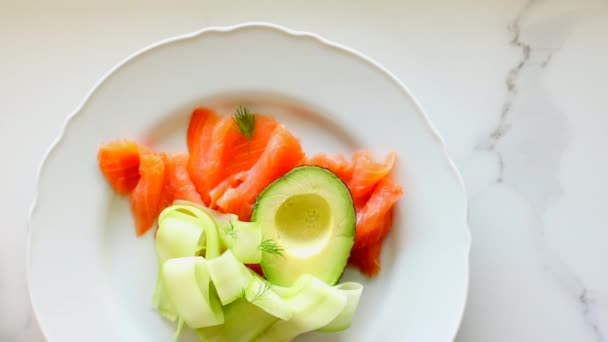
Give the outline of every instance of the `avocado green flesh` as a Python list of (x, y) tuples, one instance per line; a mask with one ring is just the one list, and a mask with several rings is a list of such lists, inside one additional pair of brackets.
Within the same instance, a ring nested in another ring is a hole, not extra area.
[(310, 274), (331, 285), (335, 284), (341, 276), (346, 265), (354, 241), (356, 220), (352, 197), (346, 185), (333, 173), (326, 169), (314, 166), (303, 166), (294, 169), (267, 187), (260, 195), (253, 209), (252, 220), (259, 224), (262, 230), (263, 239), (271, 239), (282, 248), (281, 255), (263, 252), (261, 265), (267, 279), (275, 285), (290, 286), (301, 274)]

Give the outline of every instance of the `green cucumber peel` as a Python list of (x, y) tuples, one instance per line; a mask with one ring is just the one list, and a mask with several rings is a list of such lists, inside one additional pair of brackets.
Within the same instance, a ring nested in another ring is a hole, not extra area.
[(200, 328), (222, 324), (224, 320), (222, 308), (212, 283), (211, 283), (206, 260), (202, 257), (186, 257), (167, 260), (162, 266), (161, 271), (161, 278), (168, 297), (180, 318), (191, 328)]
[(262, 241), (261, 229), (257, 223), (239, 221), (237, 218), (233, 218), (222, 226), (224, 227), (219, 229), (220, 239), (227, 249), (231, 250), (236, 258), (241, 262), (247, 264), (256, 264), (261, 262), (262, 252), (258, 247)]
[(208, 268), (211, 279), (216, 287), (218, 295), (223, 305), (226, 305), (239, 298), (243, 288), (247, 287), (253, 277), (249, 269), (237, 259), (230, 250), (226, 250), (222, 255), (208, 262)]
[(224, 307), (224, 316), (225, 320), (223, 325), (215, 326), (196, 330), (202, 341), (208, 342), (212, 341), (223, 342), (247, 342), (254, 341), (256, 337), (277, 321), (278, 319), (254, 305), (243, 299), (238, 299)]
[(289, 292), (286, 301), (294, 311), (292, 318), (289, 320), (279, 320), (258, 337), (259, 341), (287, 341), (292, 339), (301, 334), (321, 328), (333, 321), (344, 309), (347, 301), (346, 296), (337, 289), (310, 275), (301, 275), (294, 284), (293, 290)]
[(152, 302), (161, 315), (171, 321), (177, 322), (175, 338), (179, 336), (184, 325), (196, 330), (204, 341), (286, 341), (309, 331), (335, 332), (350, 328), (363, 288), (359, 283), (349, 282), (331, 286), (311, 275), (302, 275), (289, 287), (275, 286), (243, 265), (247, 263), (259, 263), (264, 253), (282, 255), (284, 249), (272, 240), (263, 238), (258, 223), (239, 221), (235, 215), (219, 213), (199, 205), (177, 200), (174, 205), (164, 210), (159, 217), (156, 244), (159, 266), (159, 272)]
[(335, 332), (348, 329), (352, 325), (352, 321), (356, 312), (363, 289), (361, 284), (354, 282), (344, 282), (333, 287), (346, 296), (346, 304), (344, 308), (336, 318), (326, 325), (317, 330), (323, 332)]
[[(163, 243), (164, 240), (158, 241), (158, 235), (164, 227), (169, 227), (164, 229), (169, 231), (163, 235), (173, 235), (176, 228), (182, 225), (192, 225), (199, 226), (204, 233), (204, 240), (202, 237), (197, 240), (198, 248), (198, 252), (205, 248), (205, 255), (206, 259), (211, 259), (220, 255), (221, 248), (218, 233), (218, 228), (216, 222), (209, 213), (200, 206), (181, 204), (177, 204), (169, 207), (162, 211), (158, 218), (159, 226), (159, 233), (157, 233), (157, 251), (159, 251), (159, 247), (165, 247)], [(171, 252), (183, 254), (191, 252), (190, 250), (184, 251), (178, 251), (172, 250)], [(162, 254), (161, 259), (166, 256)], [(172, 257), (179, 257), (177, 256), (169, 256)]]
[(241, 297), (242, 298), (255, 305), (269, 314), (282, 320), (288, 320), (292, 318), (294, 311), (287, 301), (277, 294), (274, 290), (272, 284), (255, 274), (246, 288), (242, 290)]

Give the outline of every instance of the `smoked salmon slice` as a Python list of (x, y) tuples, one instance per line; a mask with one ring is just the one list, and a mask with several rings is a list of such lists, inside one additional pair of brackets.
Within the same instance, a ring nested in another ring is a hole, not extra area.
[(236, 132), (237, 137), (232, 141), (227, 162), (223, 171), (222, 180), (227, 177), (250, 169), (258, 160), (264, 151), (274, 131), (278, 124), (276, 120), (269, 116), (257, 114), (254, 132), (252, 138), (249, 140), (244, 137), (234, 128), (231, 132), (233, 136)]
[(130, 195), (131, 208), (135, 221), (136, 236), (141, 236), (147, 232), (154, 224), (157, 217), (160, 212), (161, 198), (163, 192), (165, 172), (165, 168), (162, 156), (154, 153), (142, 153), (140, 156), (140, 162), (139, 169), (140, 179)]
[(262, 154), (274, 129), (278, 124), (273, 118), (263, 115), (256, 115), (256, 123), (254, 133), (250, 140), (241, 135), (232, 117), (220, 117), (208, 109), (198, 108), (193, 113), (188, 131), (188, 144), (190, 152), (190, 158), (188, 166), (188, 170), (199, 194), (207, 206), (211, 204), (211, 191), (223, 181), (231, 175), (250, 169)]
[(102, 145), (98, 152), (98, 162), (102, 173), (115, 191), (120, 194), (127, 195), (136, 187), (140, 177), (139, 173), (140, 159), (140, 147), (134, 142), (127, 140), (117, 140), (106, 144)]
[(307, 160), (306, 164), (311, 165), (319, 166), (330, 170), (338, 176), (341, 180), (347, 184), (351, 181), (353, 174), (354, 167), (353, 163), (347, 160), (343, 155), (339, 154), (334, 157), (331, 157), (326, 154), (322, 153), (314, 156)]
[(372, 277), (379, 273), (380, 269), (381, 269), (380, 260), (382, 245), (382, 243), (374, 243), (376, 244), (352, 251), (349, 259), (348, 264), (357, 268), (365, 275), (369, 277)]
[(187, 169), (188, 161), (188, 155), (184, 154), (164, 154), (163, 159), (165, 167), (165, 177), (160, 211), (169, 206), (176, 200), (183, 200), (203, 204), (200, 194), (197, 191), (191, 179)]
[(377, 162), (373, 160), (368, 151), (360, 150), (353, 154), (351, 161), (346, 160), (343, 155), (337, 155), (332, 157), (322, 153), (314, 156), (306, 161), (307, 164), (314, 165), (326, 168), (333, 172), (346, 184), (350, 191), (354, 202), (357, 208), (362, 207), (369, 198), (370, 195), (377, 183), (391, 172), (396, 161), (396, 154), (392, 152), (388, 154), (383, 162)]
[(384, 162), (377, 162), (372, 159), (368, 151), (360, 150), (355, 153), (352, 158), (353, 168), (353, 173), (352, 177), (347, 183), (352, 195), (356, 206), (359, 206), (365, 202), (369, 197), (377, 183), (391, 172), (394, 166), (396, 159), (396, 155), (393, 151), (387, 155)]
[(228, 212), (238, 215), (241, 220), (249, 221), (253, 205), (259, 193), (271, 183), (295, 167), (301, 165), (305, 157), (298, 140), (282, 125), (278, 125), (273, 131), (266, 147), (264, 151), (253, 167), (243, 175), (243, 180), (238, 186), (226, 189), (222, 195), (217, 199), (217, 206), (224, 212)]
[(372, 277), (378, 274), (381, 268), (380, 258), (384, 239), (392, 226), (392, 209), (386, 215), (383, 221), (382, 235), (382, 239), (370, 245), (357, 249), (351, 250), (351, 254), (348, 261), (349, 265), (356, 267), (365, 275), (369, 277)]
[(367, 151), (356, 151), (350, 162), (340, 155), (333, 157), (323, 154), (319, 154), (307, 160), (307, 164), (320, 166), (327, 168), (338, 175), (351, 191), (355, 205), (357, 221), (356, 226), (355, 240), (349, 261), (350, 265), (356, 267), (364, 274), (371, 277), (377, 274), (380, 270), (380, 258), (383, 240), (390, 230), (392, 223), (392, 213), (394, 205), (402, 195), (403, 191), (401, 187), (389, 178), (397, 157), (394, 152), (389, 153), (383, 162), (375, 162)]
[(206, 186), (205, 190), (200, 190), (210, 192), (220, 183), (227, 178), (231, 176), (250, 169), (255, 164), (262, 154), (277, 123), (274, 119), (261, 115), (257, 115), (257, 117), (254, 133), (250, 141), (242, 136), (232, 118), (228, 117), (223, 118), (217, 123), (213, 133), (213, 144), (210, 148), (207, 154), (207, 160), (202, 169), (197, 171), (206, 175), (205, 180)]
[[(192, 113), (187, 132), (187, 143), (188, 149), (191, 153), (196, 150), (200, 148), (199, 140), (202, 135), (208, 121), (217, 119), (217, 114), (211, 110), (207, 108), (197, 107)], [(208, 126), (211, 127), (212, 125)]]
[(247, 175), (247, 171), (244, 171), (237, 173), (230, 176), (220, 183), (210, 192), (210, 196), (211, 200), (210, 207), (213, 209), (218, 209), (217, 201), (227, 190), (231, 188), (235, 188), (239, 185), (245, 180)]
[(359, 249), (373, 244), (381, 240), (389, 232), (385, 227), (386, 216), (390, 213), (393, 206), (402, 195), (403, 191), (401, 187), (389, 178), (385, 177), (376, 185), (369, 199), (361, 209), (357, 211), (357, 219), (355, 240), (353, 249)]
[(193, 111), (187, 134), (187, 144), (189, 149), (190, 155), (188, 163), (188, 171), (192, 180), (204, 203), (208, 205), (210, 200), (209, 195), (210, 188), (207, 180), (208, 174), (206, 174), (209, 168), (213, 166), (208, 155), (211, 148), (214, 143), (213, 138), (213, 133), (216, 123), (220, 121), (220, 117), (216, 113), (209, 109), (205, 108), (198, 108)]

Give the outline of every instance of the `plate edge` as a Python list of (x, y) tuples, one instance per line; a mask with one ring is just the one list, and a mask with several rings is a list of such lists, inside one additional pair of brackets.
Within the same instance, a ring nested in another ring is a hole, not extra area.
[(444, 157), (463, 194), (464, 212), (464, 220), (462, 224), (466, 234), (466, 263), (465, 268), (466, 272), (465, 291), (460, 308), (460, 313), (454, 324), (451, 341), (455, 340), (464, 315), (469, 292), (470, 274), (471, 234), (468, 222), (468, 196), (463, 178), (449, 154), (444, 140), (417, 99), (406, 85), (390, 71), (377, 61), (359, 51), (328, 39), (318, 34), (307, 31), (294, 30), (281, 25), (268, 22), (250, 21), (233, 25), (223, 26), (210, 26), (185, 34), (166, 38), (146, 46), (129, 55), (116, 64), (101, 76), (76, 107), (66, 118), (59, 133), (53, 140), (44, 153), (36, 171), (33, 199), (28, 212), (25, 256), (26, 268), (26, 286), (33, 314), (27, 321), (35, 320), (44, 338), (49, 341), (38, 317), (31, 290), (31, 253), (32, 219), (36, 211), (38, 203), (40, 180), (47, 161), (55, 149), (62, 141), (73, 119), (81, 112), (85, 105), (101, 85), (115, 72), (139, 56), (149, 51), (169, 43), (194, 38), (210, 32), (219, 32), (224, 33), (249, 28), (266, 28), (278, 31), (294, 37), (312, 38), (322, 44), (349, 53), (383, 72), (391, 81), (395, 83), (412, 102), (421, 117), (437, 142), (440, 146)]

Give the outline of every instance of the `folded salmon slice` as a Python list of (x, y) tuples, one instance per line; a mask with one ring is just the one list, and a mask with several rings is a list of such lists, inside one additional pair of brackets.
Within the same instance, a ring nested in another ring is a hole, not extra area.
[(351, 192), (355, 206), (357, 218), (355, 240), (349, 261), (350, 265), (356, 267), (364, 274), (370, 277), (376, 275), (380, 270), (380, 259), (383, 241), (392, 226), (392, 214), (394, 205), (402, 195), (403, 191), (401, 187), (392, 180), (389, 175), (395, 165), (396, 153), (390, 152), (383, 162), (375, 162), (367, 151), (356, 151), (350, 162), (340, 155), (333, 157), (324, 154), (320, 154), (308, 159), (306, 163), (310, 165), (315, 165), (327, 168), (337, 174), (345, 183)]
[(353, 173), (351, 178), (347, 183), (352, 195), (356, 206), (359, 206), (366, 202), (378, 182), (392, 171), (396, 160), (396, 155), (393, 151), (387, 155), (384, 162), (377, 162), (373, 160), (368, 151), (360, 150), (355, 153), (352, 158), (353, 167)]
[(133, 191), (139, 181), (140, 147), (137, 143), (127, 140), (118, 140), (102, 145), (98, 152), (98, 160), (101, 171), (104, 176), (116, 192), (123, 195), (127, 195)]
[(388, 177), (385, 177), (378, 182), (373, 191), (369, 199), (361, 209), (357, 213), (357, 225), (355, 237), (355, 241), (353, 249), (359, 249), (373, 244), (382, 240), (389, 230), (385, 228), (385, 224), (386, 218), (395, 204), (403, 194), (402, 188)]
[(304, 155), (299, 142), (284, 126), (278, 125), (273, 131), (267, 145), (262, 154), (250, 170), (246, 171), (242, 176), (242, 180), (236, 187), (229, 187), (217, 198), (216, 205), (224, 212), (228, 212), (238, 215), (240, 219), (248, 221), (250, 218), (253, 205), (259, 193), (275, 180), (279, 178), (295, 167), (301, 165), (304, 160)]
[(207, 178), (211, 169), (213, 169), (213, 164), (210, 160), (209, 154), (213, 144), (213, 132), (220, 118), (216, 113), (209, 109), (205, 108), (198, 108), (193, 111), (187, 134), (187, 144), (189, 149), (190, 155), (187, 168), (191, 178), (204, 203), (208, 205), (210, 201), (209, 195), (210, 187)]
[(347, 264), (356, 267), (365, 275), (369, 277), (372, 277), (378, 274), (381, 269), (381, 263), (380, 261), (384, 238), (390, 230), (392, 226), (393, 210), (391, 209), (385, 216), (382, 223), (382, 231), (380, 240), (361, 248), (351, 250), (351, 254)]
[(250, 169), (258, 160), (264, 151), (267, 145), (273, 131), (277, 124), (275, 120), (267, 116), (261, 115), (256, 115), (256, 123), (253, 136), (250, 140), (246, 139), (238, 130), (238, 128), (231, 117), (224, 117), (217, 122), (213, 133), (212, 145), (207, 154), (207, 160), (202, 170), (197, 171), (205, 175), (206, 188), (199, 191), (206, 191), (210, 193), (216, 186), (229, 177)]
[(323, 153), (314, 156), (307, 160), (306, 164), (311, 165), (319, 166), (330, 170), (336, 174), (341, 180), (347, 184), (351, 181), (353, 175), (354, 167), (354, 163), (348, 160), (341, 154), (339, 154), (333, 157)]
[(201, 197), (191, 179), (187, 169), (188, 161), (188, 155), (177, 153), (175, 154), (164, 154), (163, 159), (165, 166), (165, 176), (163, 192), (161, 199), (160, 211), (169, 206), (176, 200), (184, 200), (201, 204), (203, 204)]
[(249, 140), (242, 136), (231, 117), (219, 117), (213, 111), (203, 108), (198, 108), (193, 113), (188, 131), (188, 143), (190, 154), (188, 169), (196, 188), (205, 204), (210, 205), (212, 201), (211, 191), (227, 178), (237, 173), (250, 169), (262, 154), (270, 138), (271, 134), (278, 123), (273, 118), (263, 115), (256, 115), (256, 123), (253, 136)]
[(165, 179), (165, 168), (162, 156), (154, 153), (141, 153), (139, 169), (140, 178), (136, 186), (130, 194), (131, 208), (135, 221), (135, 228), (137, 236), (145, 234), (153, 225), (160, 211), (161, 200)]
[(225, 179), (214, 188), (210, 193), (211, 202), (209, 206), (213, 209), (219, 209), (217, 202), (223, 195), (227, 190), (231, 188), (235, 188), (239, 185), (246, 179), (247, 175), (247, 171), (241, 171), (241, 172), (231, 175)]
[[(228, 177), (250, 169), (258, 160), (262, 155), (275, 129), (278, 125), (277, 121), (271, 117), (266, 115), (256, 114), (256, 122), (253, 136), (249, 141), (244, 137), (233, 127), (230, 133), (232, 135), (230, 148), (225, 166), (222, 176), (222, 180)], [(233, 137), (236, 133), (236, 138)]]
[(347, 186), (351, 192), (356, 208), (362, 207), (367, 201), (377, 183), (391, 172), (396, 162), (396, 153), (392, 152), (388, 154), (383, 162), (378, 162), (373, 159), (368, 151), (364, 150), (359, 150), (354, 153), (350, 161), (340, 154), (332, 157), (322, 153), (318, 154), (307, 160), (306, 164), (314, 165), (326, 168), (335, 173)]
[(163, 194), (165, 171), (163, 156), (152, 152), (147, 148), (132, 141), (126, 140), (117, 140), (101, 146), (98, 152), (98, 160), (101, 171), (114, 190), (123, 195), (130, 195), (131, 208), (135, 222), (136, 235), (141, 236), (153, 226), (159, 212)]

